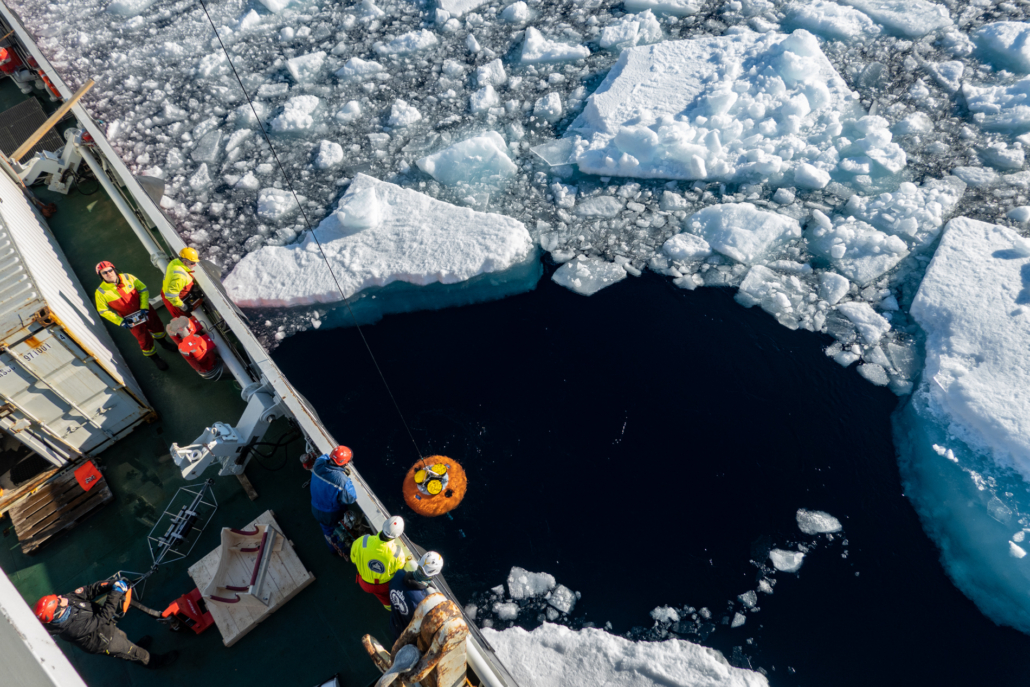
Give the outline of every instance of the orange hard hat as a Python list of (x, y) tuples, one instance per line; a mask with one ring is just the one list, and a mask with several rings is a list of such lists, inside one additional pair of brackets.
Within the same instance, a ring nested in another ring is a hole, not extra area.
[(59, 597), (55, 595), (48, 595), (39, 599), (34, 609), (35, 615), (43, 622), (47, 623), (51, 622), (60, 603)]
[(99, 274), (106, 269), (116, 269), (112, 262), (106, 261), (100, 261), (96, 266), (96, 273)]
[(340, 445), (335, 448), (329, 455), (330, 459), (338, 466), (343, 466), (349, 463), (353, 459), (353, 454), (350, 448), (346, 446)]

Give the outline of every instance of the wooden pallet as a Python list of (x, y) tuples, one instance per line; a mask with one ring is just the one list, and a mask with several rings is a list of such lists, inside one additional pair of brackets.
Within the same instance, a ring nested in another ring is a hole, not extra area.
[(113, 500), (113, 495), (105, 478), (101, 478), (89, 491), (84, 491), (78, 483), (73, 471), (69, 470), (46, 483), (34, 493), (27, 496), (12, 506), (9, 511), (23, 553), (29, 554), (37, 550), (57, 534), (74, 527), (97, 509)]
[[(265, 588), (270, 594), (267, 606), (223, 603), (205, 598), (206, 604), (223, 638), (224, 645), (228, 647), (235, 643), (315, 580), (314, 575), (303, 566), (290, 541), (283, 541), (281, 549), (272, 552), (266, 574)], [(219, 567), (221, 546), (191, 566), (188, 573), (201, 591), (207, 588)], [(234, 557), (233, 567), (227, 572), (230, 578), (242, 580), (251, 578), (252, 562), (245, 561), (240, 557)], [(240, 529), (249, 530), (258, 525), (270, 525), (282, 533), (272, 511), (267, 511)]]

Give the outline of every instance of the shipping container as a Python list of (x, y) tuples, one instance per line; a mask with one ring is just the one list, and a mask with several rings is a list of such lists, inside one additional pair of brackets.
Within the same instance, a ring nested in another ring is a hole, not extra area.
[(59, 467), (87, 455), (96, 454), (130, 432), (132, 428), (155, 415), (96, 312), (92, 296), (77, 280), (67, 260), (37, 209), (29, 202), (22, 187), (0, 171), (0, 429)]

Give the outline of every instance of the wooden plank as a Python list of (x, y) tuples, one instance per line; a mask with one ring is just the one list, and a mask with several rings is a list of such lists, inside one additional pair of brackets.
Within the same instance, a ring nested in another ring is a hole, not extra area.
[(61, 482), (46, 492), (42, 492), (32, 496), (12, 512), (12, 521), (18, 529), (25, 533), (52, 513), (68, 506), (88, 493), (80, 487), (74, 477), (70, 485), (62, 477)]
[(237, 478), (247, 494), (248, 498), (252, 501), (256, 501), (259, 495), (251, 482), (244, 472), (236, 475)]
[(0, 498), (0, 517), (13, 508), (19, 500), (27, 497), (31, 498), (30, 492), (41, 485), (55, 475), (59, 469), (56, 467), (45, 471), (21, 486), (10, 490), (5, 490)]
[(84, 94), (90, 90), (94, 84), (93, 80), (89, 79), (73, 96), (62, 104), (46, 122), (42, 125), (12, 154), (11, 159), (15, 162), (19, 162), (22, 157), (52, 128), (56, 125)]
[[(84, 491), (76, 483), (77, 491), (69, 490), (58, 499), (48, 504), (46, 508), (42, 508), (36, 511), (31, 518), (22, 520), (20, 525), (16, 523), (16, 528), (22, 537), (32, 536), (38, 531), (47, 527), (55, 522), (64, 518), (66, 514), (78, 509), (94, 499), (98, 498), (98, 493), (101, 483), (99, 482), (89, 491)], [(106, 489), (106, 481), (101, 481)]]
[[(207, 605), (223, 638), (223, 643), (229, 648), (316, 579), (306, 570), (289, 541), (283, 535), (280, 548), (272, 552), (266, 575), (265, 589), (269, 592), (268, 608), (238, 604), (224, 604), (209, 601)], [(188, 569), (190, 575), (199, 588), (203, 589), (210, 583), (218, 569), (219, 553), (217, 548)], [(237, 558), (230, 564), (229, 579), (242, 585), (249, 581), (253, 568), (252, 559)], [(250, 529), (256, 525), (268, 524), (274, 527), (283, 534), (271, 511), (266, 511), (241, 529)]]

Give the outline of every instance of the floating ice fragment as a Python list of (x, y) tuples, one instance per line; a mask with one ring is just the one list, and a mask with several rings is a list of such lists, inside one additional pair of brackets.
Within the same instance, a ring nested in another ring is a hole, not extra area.
[(422, 29), (401, 35), (387, 43), (376, 43), (374, 47), (376, 52), (381, 55), (395, 55), (400, 56), (427, 49), (437, 44), (438, 40), (433, 32), (426, 29)]
[(507, 82), (507, 75), (499, 58), (477, 68), (475, 72), (476, 81), (480, 87), (487, 86), (499, 87)]
[(949, 26), (953, 23), (947, 8), (925, 0), (841, 0), (846, 4), (860, 10), (884, 27), (891, 34), (904, 37), (916, 38), (941, 28)]
[(782, 23), (783, 29), (788, 31), (798, 28), (805, 29), (815, 34), (831, 40), (850, 41), (877, 37), (882, 29), (865, 14), (851, 7), (843, 6), (829, 0), (815, 0), (810, 2), (794, 2), (786, 7), (786, 15)]
[(516, 173), (518, 168), (507, 155), (507, 147), (502, 137), (497, 132), (491, 131), (457, 143), (441, 151), (418, 160), (417, 164), (419, 168), (445, 185), (452, 186), (462, 183), (482, 184), (497, 187)]
[(839, 218), (831, 227), (809, 225), (807, 239), (810, 250), (815, 254), (829, 260), (837, 271), (860, 286), (865, 286), (875, 280), (888, 271), (909, 254), (908, 246), (901, 238), (889, 235), (874, 228), (867, 223), (849, 218), (845, 220)]
[(470, 96), (469, 107), (470, 111), (474, 114), (487, 111), (500, 105), (500, 99), (493, 86), (489, 84), (487, 84), (475, 92)]
[(821, 511), (811, 511), (804, 509), (799, 509), (796, 514), (796, 519), (800, 530), (806, 534), (815, 534), (839, 532), (842, 528), (841, 523), (834, 517), (828, 513)]
[(517, 600), (540, 597), (555, 588), (556, 582), (554, 577), (547, 573), (532, 573), (522, 568), (516, 566), (511, 569), (507, 582), (509, 594), (513, 599)]
[(556, 283), (582, 295), (589, 296), (604, 288), (627, 278), (627, 271), (621, 266), (599, 258), (587, 258), (581, 255), (577, 258), (562, 265), (552, 276), (552, 280)]
[(788, 241), (801, 237), (801, 229), (796, 219), (787, 216), (762, 210), (749, 203), (738, 203), (713, 206), (704, 209), (688, 218), (684, 225), (689, 232), (704, 238), (713, 249), (741, 263), (751, 264), (772, 249)]
[(641, 12), (649, 10), (657, 14), (681, 17), (690, 16), (698, 13), (704, 3), (703, 0), (625, 0), (624, 5), (628, 12)]
[(965, 191), (967, 185), (958, 178), (949, 176), (942, 180), (930, 179), (918, 186), (910, 182), (902, 182), (897, 191), (870, 198), (856, 194), (849, 199), (846, 209), (849, 213), (882, 231), (900, 237), (913, 248), (927, 245), (937, 237), (944, 222), (955, 208)]
[(107, 7), (107, 11), (112, 14), (127, 17), (135, 17), (153, 5), (158, 0), (116, 0)]
[(754, 590), (750, 590), (742, 594), (738, 595), (738, 598), (746, 608), (754, 608), (757, 604), (757, 594)]
[(682, 262), (699, 261), (711, 255), (712, 251), (708, 243), (702, 237), (689, 233), (680, 233), (667, 240), (662, 247), (662, 252), (670, 258)]
[(1013, 558), (1020, 559), (1024, 558), (1027, 554), (1026, 550), (1011, 540), (1009, 543), (1009, 553)]
[(571, 613), (577, 601), (577, 594), (564, 585), (559, 584), (545, 596), (547, 603), (562, 613), (567, 614)]
[(271, 127), (273, 131), (282, 133), (289, 132), (298, 132), (311, 128), (314, 123), (313, 113), (319, 105), (320, 101), (318, 97), (310, 95), (301, 95), (290, 98), (285, 104), (283, 112), (272, 120)]
[(517, 618), (519, 612), (519, 608), (518, 604), (510, 602), (495, 602), (493, 605), (493, 610), (500, 620), (513, 620)]
[(582, 60), (590, 55), (590, 51), (587, 47), (579, 45), (570, 45), (548, 40), (536, 28), (530, 27), (525, 30), (525, 36), (521, 59), (522, 64), (531, 64)]
[(342, 109), (336, 113), (335, 118), (338, 121), (343, 124), (349, 124), (356, 120), (361, 114), (360, 102), (353, 100), (346, 103)]
[(774, 548), (769, 552), (769, 558), (777, 570), (789, 573), (797, 572), (802, 565), (805, 554), (801, 552), (788, 551)]
[(410, 105), (405, 101), (401, 99), (396, 99), (391, 108), (391, 113), (386, 123), (392, 127), (406, 127), (411, 125), (422, 119), (422, 115), (415, 107)]
[(951, 173), (972, 187), (980, 187), (989, 186), (995, 184), (998, 179), (997, 173), (992, 169), (985, 167), (960, 166), (952, 169)]
[(281, 12), (290, 4), (291, 0), (258, 0), (263, 6), (271, 12), (277, 14)]
[(313, 165), (318, 169), (328, 169), (337, 165), (343, 161), (344, 157), (343, 149), (338, 143), (326, 140), (322, 140), (319, 145), (318, 151)]
[(298, 209), (297, 200), (290, 191), (272, 188), (265, 188), (259, 191), (256, 210), (258, 217), (266, 220), (277, 221), (290, 214)]
[(563, 112), (561, 99), (557, 93), (551, 92), (536, 101), (533, 111), (534, 116), (547, 122), (553, 124), (560, 120)]
[(623, 209), (623, 201), (613, 196), (599, 196), (582, 199), (576, 206), (575, 212), (578, 216), (585, 217), (616, 217)]
[(742, 626), (746, 623), (746, 616), (740, 612), (736, 612), (733, 617), (731, 623), (731, 628), (736, 628)]
[(287, 69), (293, 78), (299, 83), (306, 83), (316, 80), (319, 76), (325, 62), (327, 55), (323, 50), (317, 52), (292, 58), (287, 61)]
[(355, 57), (351, 57), (345, 64), (345, 65), (336, 71), (335, 75), (342, 80), (351, 81), (363, 79), (385, 71), (385, 67), (374, 61), (368, 61)]
[(814, 166), (807, 163), (801, 163), (796, 168), (794, 177), (796, 185), (802, 188), (811, 189), (821, 189), (826, 187), (830, 180), (829, 173)]
[(850, 283), (847, 278), (832, 272), (825, 272), (820, 274), (819, 297), (831, 305), (836, 305), (848, 292), (850, 288)]
[(436, 4), (438, 8), (446, 12), (452, 17), (458, 17), (484, 4), (488, 0), (436, 0)]
[(871, 345), (877, 344), (882, 336), (891, 328), (890, 322), (882, 316), (875, 312), (869, 304), (864, 302), (848, 302), (837, 305), (837, 310), (851, 321), (866, 344)]
[(673, 608), (669, 606), (660, 606), (662, 607), (657, 607), (650, 612), (651, 617), (658, 622), (665, 622), (670, 623), (680, 621), (680, 614)]
[(526, 2), (520, 0), (505, 8), (500, 14), (502, 21), (509, 23), (516, 24), (524, 23), (530, 20), (532, 16), (531, 12)]

